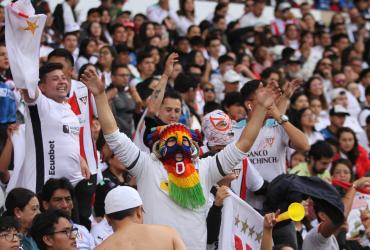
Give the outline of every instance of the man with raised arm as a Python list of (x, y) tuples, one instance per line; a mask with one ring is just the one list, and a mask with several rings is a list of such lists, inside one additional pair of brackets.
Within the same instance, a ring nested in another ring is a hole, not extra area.
[(233, 168), (245, 158), (259, 132), (264, 120), (267, 111), (280, 93), (279, 89), (274, 86), (270, 88), (259, 88), (256, 94), (257, 104), (253, 110), (254, 114), (243, 131), (239, 140), (227, 146), (215, 156), (202, 159), (198, 158), (199, 149), (196, 142), (201, 140), (198, 132), (189, 130), (186, 126), (176, 123), (156, 128), (149, 136), (153, 151), (152, 155), (141, 151), (128, 137), (119, 132), (104, 91), (105, 87), (94, 70), (87, 69), (82, 76), (82, 80), (94, 95), (98, 110), (99, 120), (108, 145), (120, 161), (127, 166), (128, 171), (137, 178), (137, 186), (145, 207), (144, 223), (171, 225), (178, 230), (188, 249), (193, 250), (202, 250), (206, 248), (206, 204), (211, 187), (227, 174), (232, 172)]

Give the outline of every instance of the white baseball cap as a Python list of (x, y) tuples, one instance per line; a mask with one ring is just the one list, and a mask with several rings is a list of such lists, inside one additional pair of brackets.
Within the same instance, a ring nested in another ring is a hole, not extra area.
[(105, 212), (106, 214), (110, 214), (121, 211), (141, 206), (143, 204), (141, 198), (139, 194), (134, 188), (126, 186), (118, 186), (113, 189), (109, 191), (105, 199)]
[(224, 79), (224, 81), (231, 83), (235, 82), (239, 82), (240, 81), (240, 77), (238, 73), (235, 71), (231, 69), (232, 70), (229, 70), (225, 73), (223, 77)]

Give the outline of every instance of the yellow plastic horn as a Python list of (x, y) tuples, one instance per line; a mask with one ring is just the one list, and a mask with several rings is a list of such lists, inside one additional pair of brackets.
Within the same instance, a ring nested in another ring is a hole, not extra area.
[(302, 204), (294, 202), (290, 204), (287, 211), (279, 215), (278, 216), (276, 220), (278, 222), (284, 221), (285, 220), (290, 219), (294, 221), (300, 221), (304, 218), (305, 212), (305, 210)]

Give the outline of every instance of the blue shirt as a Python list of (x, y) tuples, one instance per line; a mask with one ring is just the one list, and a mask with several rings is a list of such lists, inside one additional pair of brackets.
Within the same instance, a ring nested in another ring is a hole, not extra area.
[(16, 123), (16, 103), (14, 94), (12, 90), (5, 83), (0, 81), (0, 124)]

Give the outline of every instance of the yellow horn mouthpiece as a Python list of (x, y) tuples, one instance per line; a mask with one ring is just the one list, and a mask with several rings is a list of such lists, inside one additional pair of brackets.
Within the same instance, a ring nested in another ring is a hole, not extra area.
[(278, 222), (284, 221), (285, 220), (290, 219), (293, 221), (300, 221), (304, 218), (305, 214), (305, 210), (302, 204), (294, 202), (290, 204), (287, 211), (281, 214), (279, 214), (276, 220)]

